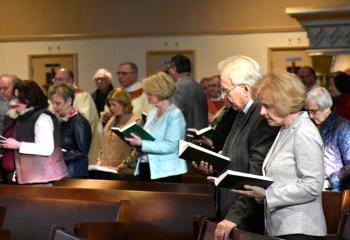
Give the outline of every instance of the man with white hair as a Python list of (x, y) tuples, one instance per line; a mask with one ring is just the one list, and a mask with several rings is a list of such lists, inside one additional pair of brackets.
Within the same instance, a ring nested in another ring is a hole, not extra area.
[[(224, 145), (222, 152), (223, 155), (230, 157), (230, 165), (221, 172), (228, 170), (228, 169), (253, 174), (262, 175), (262, 166), (264, 159), (272, 144), (280, 128), (270, 127), (265, 118), (260, 115), (261, 104), (252, 99), (252, 88), (256, 81), (262, 77), (261, 70), (258, 64), (251, 58), (244, 56), (233, 56), (220, 63), (218, 67), (221, 74), (222, 97), (226, 98), (234, 109), (239, 111)], [(215, 231), (215, 239), (228, 239), (229, 235), (233, 228), (238, 227), (245, 230), (261, 233), (264, 233), (264, 218), (263, 205), (256, 202), (255, 199), (238, 197), (238, 194), (234, 193), (229, 189), (219, 188), (216, 196), (217, 216), (220, 221)], [(213, 167), (202, 161), (198, 168), (209, 173), (213, 173)]]
[(325, 182), (325, 188), (337, 191), (342, 191), (343, 189), (350, 188), (350, 122), (342, 117), (332, 108), (333, 102), (329, 92), (323, 87), (312, 88), (308, 93), (305, 103), (305, 107), (309, 113), (310, 117), (319, 128), (322, 139), (324, 143), (324, 165), (326, 181)]
[(104, 111), (105, 103), (107, 97), (110, 91), (113, 90), (112, 78), (112, 74), (106, 69), (102, 68), (97, 70), (93, 77), (93, 79), (95, 82), (97, 88), (91, 95), (95, 103), (98, 113), (99, 114)]

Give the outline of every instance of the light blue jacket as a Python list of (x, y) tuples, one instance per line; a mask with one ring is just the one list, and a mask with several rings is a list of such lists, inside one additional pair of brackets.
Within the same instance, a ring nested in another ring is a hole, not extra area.
[[(141, 151), (144, 153), (148, 154), (151, 179), (155, 179), (182, 174), (187, 172), (187, 166), (185, 160), (178, 158), (178, 152), (179, 140), (185, 138), (186, 124), (182, 112), (172, 103), (159, 119), (157, 119), (157, 108), (154, 108), (149, 111), (147, 116), (147, 120), (144, 127), (156, 140), (154, 141), (143, 140)], [(135, 175), (139, 175), (139, 168), (140, 158), (139, 158), (136, 166)]]

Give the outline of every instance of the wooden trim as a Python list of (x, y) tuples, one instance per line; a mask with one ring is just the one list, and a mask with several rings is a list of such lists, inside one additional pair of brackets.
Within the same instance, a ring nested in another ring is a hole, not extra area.
[(122, 38), (133, 37), (146, 37), (177, 36), (191, 36), (212, 35), (239, 34), (260, 33), (264, 33), (295, 32), (306, 31), (301, 27), (287, 27), (281, 28), (250, 28), (234, 29), (230, 29), (218, 31), (187, 31), (165, 32), (149, 32), (143, 33), (139, 32), (127, 33), (103, 33), (99, 34), (89, 33), (63, 34), (48, 34), (26, 35), (16, 35), (0, 36), (0, 42), (20, 41), (24, 41), (55, 40), (78, 39), (95, 38), (114, 38), (118, 37)]

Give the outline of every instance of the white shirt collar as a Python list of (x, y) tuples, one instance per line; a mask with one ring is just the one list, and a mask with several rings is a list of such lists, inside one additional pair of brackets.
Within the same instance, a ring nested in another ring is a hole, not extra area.
[(251, 98), (246, 105), (243, 110), (244, 113), (246, 114), (253, 103), (254, 102)]
[(132, 92), (139, 89), (140, 88), (142, 88), (141, 83), (138, 81), (135, 82), (135, 83), (127, 87), (126, 90), (128, 92)]

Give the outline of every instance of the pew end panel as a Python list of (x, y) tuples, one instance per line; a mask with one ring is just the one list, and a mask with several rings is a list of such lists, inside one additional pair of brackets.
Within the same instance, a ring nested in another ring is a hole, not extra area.
[(51, 227), (49, 236), (49, 240), (86, 240), (81, 238), (66, 231), (64, 227), (54, 225), (54, 226)]
[(322, 200), (323, 210), (326, 222), (327, 230), (327, 235), (328, 233), (331, 237), (331, 234), (336, 234), (341, 211), (342, 201), (342, 192), (324, 191), (322, 193)]
[(1, 206), (0, 209), (0, 229), (4, 228), (3, 227), (4, 222), (6, 214), (6, 207)]
[(133, 237), (134, 229), (132, 223), (124, 222), (82, 222), (84, 223), (79, 223), (74, 226), (74, 233), (80, 237), (86, 240), (102, 240), (109, 239), (113, 240), (116, 239), (130, 240), (134, 239)]

